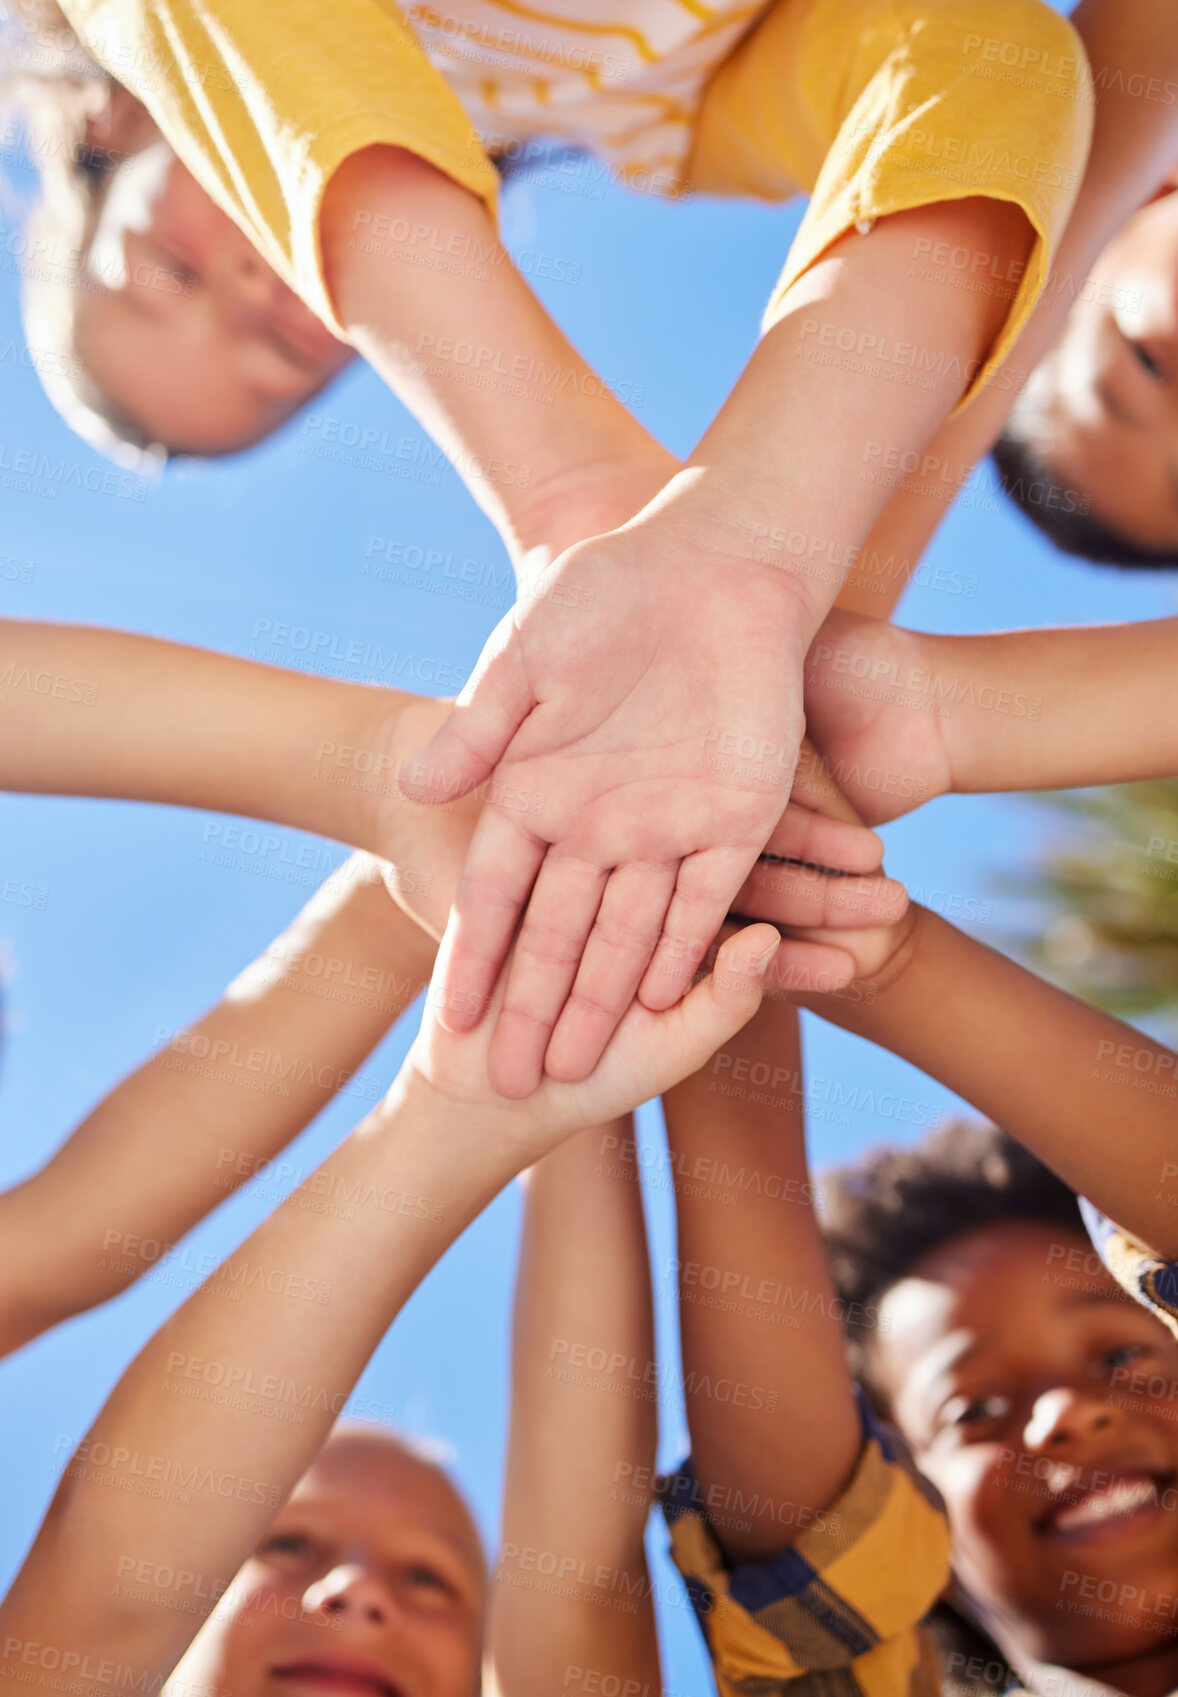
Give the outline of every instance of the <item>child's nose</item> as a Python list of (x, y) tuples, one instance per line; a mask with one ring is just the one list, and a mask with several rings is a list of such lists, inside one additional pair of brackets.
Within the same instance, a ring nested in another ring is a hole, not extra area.
[(1059, 1387), (1038, 1396), (1024, 1432), (1025, 1446), (1033, 1452), (1052, 1455), (1069, 1450), (1073, 1444), (1094, 1436), (1114, 1423), (1114, 1415), (1110, 1408), (1086, 1390), (1064, 1387)]
[(226, 281), (229, 313), (236, 325), (246, 327), (259, 320), (269, 318), (278, 307), (286, 291), (281, 279), (251, 250), (235, 254), (227, 270)]

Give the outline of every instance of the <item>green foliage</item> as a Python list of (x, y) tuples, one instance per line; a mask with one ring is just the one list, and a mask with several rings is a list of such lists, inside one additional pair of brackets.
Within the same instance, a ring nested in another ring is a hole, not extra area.
[(1007, 890), (1032, 899), (1047, 919), (1040, 934), (1020, 936), (1016, 944), (1034, 965), (1080, 997), (1121, 1017), (1168, 1015), (1178, 1024), (1178, 780), (1167, 779), (1063, 795), (1035, 797), (1036, 804), (1072, 821), (1075, 829), (1060, 835), (1041, 855), (1036, 868), (1028, 877), (1004, 880)]

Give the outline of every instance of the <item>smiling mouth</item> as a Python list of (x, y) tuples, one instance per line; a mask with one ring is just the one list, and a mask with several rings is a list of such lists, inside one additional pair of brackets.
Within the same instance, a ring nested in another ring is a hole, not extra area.
[(275, 1679), (341, 1697), (404, 1697), (402, 1690), (377, 1669), (311, 1658), (273, 1668), (271, 1672)]
[(1174, 1476), (1137, 1472), (1113, 1477), (1099, 1487), (1079, 1492), (1065, 1492), (1060, 1500), (1036, 1521), (1036, 1530), (1047, 1535), (1076, 1541), (1106, 1534), (1113, 1536), (1162, 1512), (1161, 1493)]

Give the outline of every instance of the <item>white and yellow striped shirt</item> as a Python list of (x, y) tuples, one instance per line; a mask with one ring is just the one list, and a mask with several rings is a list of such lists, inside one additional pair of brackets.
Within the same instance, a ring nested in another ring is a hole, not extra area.
[(588, 149), (636, 185), (665, 195), (689, 188), (777, 200), (807, 190), (812, 197), (765, 318), (771, 323), (790, 285), (842, 235), (899, 211), (981, 194), (1022, 207), (1038, 237), (984, 372), (967, 374), (970, 393), (999, 366), (1044, 286), (1049, 258), (1078, 190), (1091, 130), (1091, 83), (1082, 47), (1070, 25), (1040, 0), (678, 0), (412, 0), (407, 14), (391, 0), (62, 0), (63, 9), (93, 57), (143, 101), (180, 159), (286, 281), (339, 334), (319, 250), (319, 218), (325, 186), (346, 157), (381, 143), (415, 152), (495, 208), (498, 177), (492, 158), (539, 136)]
[(599, 7), (581, 0), (550, 0), (543, 8), (510, 0), (462, 0), (452, 5), (423, 2), (404, 9), (429, 58), (458, 97), (489, 152), (511, 152), (513, 145), (537, 138), (553, 138), (588, 151), (616, 167), (623, 176), (674, 191), (681, 187), (703, 89), (740, 40), (768, 9), (765, 0), (707, 4), (697, 0), (615, 0)]

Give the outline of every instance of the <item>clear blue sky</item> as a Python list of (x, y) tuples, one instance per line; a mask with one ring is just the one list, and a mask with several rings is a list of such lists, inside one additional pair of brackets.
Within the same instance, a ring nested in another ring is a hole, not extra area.
[[(499, 612), (364, 576), (371, 537), (476, 558), (501, 583), (503, 558), (495, 535), (448, 470), (431, 483), (392, 478), (314, 457), (306, 418), (261, 450), (231, 462), (171, 470), (141, 503), (85, 492), (74, 474), (102, 464), (58, 422), (22, 359), (11, 217), (4, 213), (0, 254), (0, 614), (111, 625), (250, 655), (259, 620), (285, 620), (470, 667)], [(104, 1092), (151, 1051), (157, 1029), (188, 1023), (291, 917), (307, 894), (254, 864), (238, 872), (202, 860), (203, 816), (140, 806), (0, 797), (0, 875), (47, 891), (43, 908), (0, 905), (0, 940), (8, 960), (8, 1034), (0, 1069), (0, 1185), (33, 1171)], [(705, 201), (677, 206), (634, 195), (558, 172), (508, 188), (504, 230), (521, 255), (549, 255), (570, 281), (536, 281), (548, 306), (606, 378), (641, 394), (639, 416), (675, 450), (689, 450), (752, 349), (761, 309), (788, 245), (798, 212)], [(505, 1433), (508, 1318), (519, 1210), (508, 1194), (473, 1227), (419, 1292), (374, 1359), (360, 1390), (412, 1431), (442, 1439), (493, 1547)], [(71, 1446), (82, 1436), (120, 1371), (184, 1293), (148, 1279), (121, 1300), (56, 1332), (0, 1367), (0, 1413), (7, 1464), (0, 1529), (0, 1589), (21, 1561)], [(977, 582), (974, 596), (916, 586), (901, 608), (906, 623), (949, 631), (1154, 616), (1175, 610), (1174, 580), (1125, 577), (1055, 558), (1017, 515), (981, 504), (950, 517), (929, 560)], [(995, 902), (987, 936), (1001, 929), (1005, 914), (991, 882), (997, 869), (1025, 865), (1041, 825), (1026, 803), (953, 798), (888, 829), (890, 869), (928, 902)], [(940, 1087), (856, 1040), (812, 1022), (806, 1034), (809, 1072), (858, 1090), (861, 1107), (813, 1119), (812, 1142), (819, 1165), (884, 1140), (905, 1140), (954, 1105)], [(416, 426), (369, 373), (354, 371), (316, 409), (343, 422), (420, 436)], [(695, 1629), (681, 1606), (663, 1609), (669, 1690), (707, 1690)], [(195, 1233), (192, 1252), (228, 1253), (267, 1209), (247, 1189)], [(49, 495), (14, 492), (3, 470), (24, 449), (63, 465)], [(355, 1110), (344, 1100), (307, 1132), (297, 1158), (311, 1165), (348, 1130)], [(665, 1193), (651, 1206), (656, 1275), (672, 1251)], [(396, 1030), (366, 1070), (389, 1080), (412, 1033)], [(683, 1426), (672, 1410), (663, 1441), (664, 1462), (679, 1453)], [(879, 1107), (897, 1095), (913, 1103), (906, 1120)], [(681, 1596), (661, 1555), (657, 1578), (673, 1600)], [(23, 189), (30, 178), (10, 156), (0, 161)], [(659, 1136), (657, 1113), (645, 1111), (644, 1136)]]

